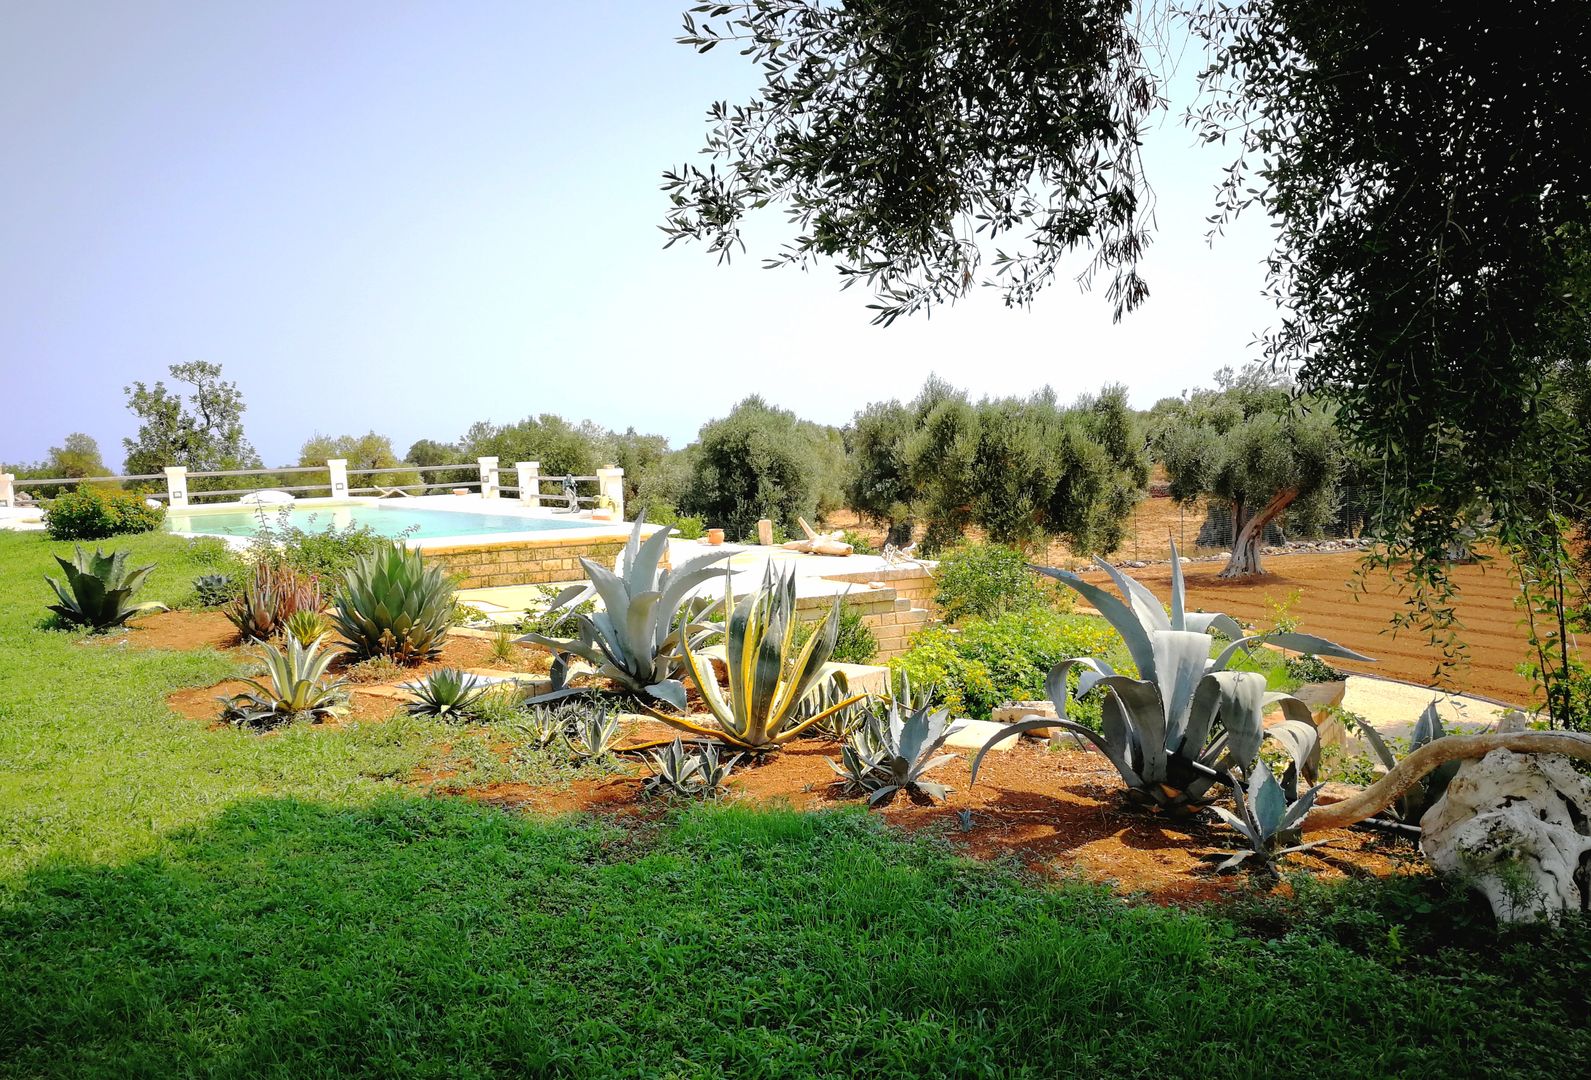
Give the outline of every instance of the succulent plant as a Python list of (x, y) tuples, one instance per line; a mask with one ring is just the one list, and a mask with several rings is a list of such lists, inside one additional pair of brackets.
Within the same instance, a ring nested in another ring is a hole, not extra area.
[(543, 749), (568, 736), (570, 715), (561, 707), (540, 705), (521, 710), (520, 726), (526, 736), (538, 747)]
[[(776, 749), (833, 713), (863, 699), (859, 694), (815, 711), (801, 707), (823, 673), (838, 632), (840, 606), (837, 601), (820, 627), (798, 651), (794, 645), (796, 600), (794, 575), (776, 576), (770, 565), (761, 588), (731, 607), (726, 630), (726, 664), (729, 686), (728, 701), (719, 687), (710, 663), (696, 651), (688, 640), (681, 642), (687, 670), (712, 717), (713, 727), (703, 727), (690, 719), (654, 713), (661, 720), (689, 733), (720, 739), (735, 747), (758, 752)], [(733, 600), (726, 574), (725, 606)]]
[[(1267, 643), (1300, 652), (1366, 661), (1370, 658), (1318, 637), (1289, 631), (1246, 636), (1228, 615), (1188, 613), (1178, 554), (1173, 543), (1170, 615), (1148, 589), (1103, 560), (1095, 559), (1119, 587), (1120, 598), (1070, 572), (1041, 567), (1033, 568), (1077, 590), (1121, 635), (1141, 677), (1118, 674), (1102, 659), (1082, 657), (1063, 660), (1052, 669), (1045, 683), (1059, 719), (1034, 719), (1010, 725), (993, 735), (973, 761), (973, 780), (988, 749), (1013, 734), (1055, 726), (1084, 738), (1109, 759), (1122, 778), (1131, 801), (1174, 814), (1190, 814), (1211, 801), (1208, 792), (1216, 782), (1226, 782), (1231, 770), (1249, 770), (1264, 738), (1273, 738), (1290, 753), (1304, 778), (1312, 780), (1319, 764), (1319, 739), (1306, 704), (1288, 695), (1268, 693), (1263, 673), (1227, 670), (1237, 655)], [(1100, 732), (1068, 718), (1067, 704), (1099, 688), (1104, 694)], [(1268, 728), (1262, 715), (1272, 705), (1280, 706), (1285, 718)], [(1213, 660), (1214, 628), (1233, 639)], [(1082, 668), (1075, 693), (1068, 693), (1068, 677), (1073, 668)]]
[(833, 671), (803, 698), (799, 707), (798, 720), (814, 715), (819, 717), (810, 729), (815, 734), (837, 741), (844, 741), (862, 725), (871, 711), (872, 703), (866, 696), (859, 698), (851, 693), (848, 679), (842, 671)]
[(405, 707), (410, 715), (455, 719), (468, 715), (490, 688), (490, 683), (456, 668), (441, 668), (430, 672), (420, 679), (404, 687), (412, 699)]
[(49, 606), (66, 624), (87, 626), (97, 631), (120, 626), (134, 616), (168, 609), (157, 602), (133, 603), (132, 598), (154, 568), (153, 564), (128, 571), (126, 564), (128, 552), (117, 551), (107, 555), (97, 548), (91, 557), (81, 546), (75, 545), (71, 561), (59, 556), (55, 557), (63, 572), (65, 583), (47, 575), (46, 580), (61, 602)]
[(320, 611), (322, 600), (318, 579), (286, 565), (261, 562), (255, 564), (241, 594), (223, 610), (245, 641), (267, 641), (283, 629), (288, 619), (300, 611)]
[(885, 711), (869, 716), (843, 748), (840, 762), (829, 764), (851, 787), (869, 792), (869, 804), (877, 804), (901, 789), (915, 789), (931, 797), (945, 798), (949, 789), (940, 784), (922, 779), (928, 772), (954, 758), (954, 754), (934, 756), (948, 738), (965, 725), (950, 723), (949, 710), (912, 709), (903, 714), (899, 700), (892, 700)]
[(1268, 765), (1261, 762), (1256, 765), (1245, 786), (1240, 774), (1231, 788), (1237, 814), (1215, 805), (1210, 809), (1246, 841), (1248, 848), (1233, 853), (1218, 865), (1218, 871), (1234, 870), (1250, 859), (1260, 860), (1269, 870), (1283, 856), (1317, 846), (1325, 840), (1300, 843), (1299, 825), (1314, 804), (1321, 785), (1313, 787), (1297, 797), (1294, 770), (1289, 768), (1288, 792), (1278, 782)]
[[(1412, 785), (1387, 808), (1387, 816), (1403, 825), (1418, 826), (1426, 811), (1442, 797), (1451, 781), (1457, 774), (1462, 761), (1449, 761), (1437, 767)], [(1434, 702), (1426, 707), (1410, 732), (1408, 751), (1412, 752), (1433, 741), (1447, 736)], [(1390, 770), (1397, 764), (1398, 759), (1388, 741), (1366, 722), (1359, 718), (1354, 725), (1362, 734), (1385, 769)]]
[(301, 609), (294, 612), (284, 621), (282, 629), (284, 635), (292, 638), (307, 647), (319, 641), (331, 631), (331, 624), (328, 618), (320, 611), (309, 609)]
[(722, 788), (740, 755), (736, 755), (725, 761), (721, 760), (716, 744), (706, 743), (694, 752), (687, 752), (680, 737), (676, 736), (672, 743), (648, 755), (653, 774), (642, 787), (645, 793), (654, 794), (666, 791), (685, 796), (713, 796)]
[[(679, 681), (682, 642), (693, 640), (696, 644), (722, 628), (716, 624), (678, 617), (693, 592), (716, 572), (711, 566), (729, 557), (729, 551), (697, 557), (673, 571), (661, 568), (671, 528), (661, 527), (643, 542), (640, 532), (646, 520), (643, 512), (635, 522), (620, 563), (613, 571), (589, 559), (580, 559), (590, 583), (565, 589), (547, 610), (547, 616), (571, 608), (579, 628), (575, 639), (557, 639), (531, 632), (518, 639), (541, 645), (557, 654), (574, 654), (593, 664), (599, 672), (632, 693), (663, 701), (682, 711), (686, 704), (684, 684)], [(595, 592), (605, 609), (587, 614), (578, 610)]]
[(565, 745), (573, 756), (580, 759), (596, 758), (608, 752), (619, 740), (622, 734), (622, 725), (619, 717), (600, 705), (594, 705), (577, 710), (564, 733)]
[(452, 614), (455, 588), (439, 566), (426, 566), (420, 552), (394, 542), (360, 557), (348, 572), (333, 602), (332, 621), (353, 654), (361, 659), (384, 654), (399, 663), (413, 663), (433, 658), (441, 653)]
[(194, 578), (193, 585), (196, 597), (201, 605), (207, 607), (215, 607), (226, 603), (232, 599), (234, 585), (232, 580), (228, 575), (219, 573), (207, 573)]
[(239, 694), (217, 699), (223, 704), (223, 717), (237, 724), (271, 725), (303, 717), (320, 717), (337, 715), (343, 711), (347, 698), (344, 680), (327, 681), (326, 674), (333, 655), (316, 644), (305, 647), (289, 636), (282, 649), (268, 643), (262, 646), (266, 670), (264, 678), (246, 680), (250, 689)]

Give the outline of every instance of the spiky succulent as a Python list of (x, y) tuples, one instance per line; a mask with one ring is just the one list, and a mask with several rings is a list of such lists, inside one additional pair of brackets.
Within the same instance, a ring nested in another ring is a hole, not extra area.
[(870, 715), (844, 746), (840, 762), (828, 763), (849, 786), (869, 793), (868, 802), (875, 805), (902, 789), (913, 789), (931, 797), (945, 798), (949, 790), (943, 785), (922, 779), (929, 771), (955, 758), (954, 753), (934, 756), (948, 738), (965, 725), (951, 723), (947, 709), (934, 711), (927, 707), (903, 711), (899, 700), (891, 700), (885, 710)]
[[(1451, 761), (1438, 766), (1407, 789), (1385, 812), (1396, 823), (1418, 827), (1426, 811), (1443, 797), (1450, 782), (1457, 775), (1462, 761)], [(1410, 733), (1408, 751), (1412, 752), (1433, 741), (1447, 735), (1433, 701), (1422, 713)], [(1363, 735), (1383, 767), (1390, 771), (1399, 759), (1386, 739), (1364, 720), (1355, 720), (1355, 726)]]
[[(719, 687), (710, 663), (686, 641), (681, 642), (687, 671), (711, 715), (713, 727), (705, 727), (687, 718), (657, 715), (666, 722), (689, 733), (719, 739), (739, 748), (759, 752), (776, 749), (838, 710), (857, 702), (865, 695), (857, 695), (816, 711), (803, 710), (802, 703), (823, 675), (838, 632), (840, 606), (837, 601), (822, 624), (799, 650), (795, 647), (796, 607), (795, 578), (790, 574), (776, 575), (770, 564), (762, 587), (733, 606), (727, 623), (725, 657), (729, 687), (728, 700)], [(727, 575), (725, 587), (726, 606), (733, 600)]]
[(301, 609), (294, 612), (284, 621), (282, 629), (285, 636), (290, 637), (307, 647), (319, 641), (331, 631), (331, 623), (321, 611), (307, 609)]
[(328, 680), (326, 676), (333, 654), (322, 651), (318, 643), (305, 648), (292, 638), (287, 638), (282, 649), (268, 643), (261, 647), (266, 670), (263, 679), (246, 679), (249, 689), (239, 694), (217, 699), (223, 704), (223, 717), (237, 724), (268, 726), (304, 717), (314, 718), (338, 715), (343, 711), (347, 698), (345, 680)]
[(286, 565), (261, 562), (254, 565), (240, 595), (223, 610), (245, 641), (267, 641), (283, 629), (287, 621), (300, 611), (321, 611), (322, 597), (318, 579)]
[(359, 558), (347, 573), (333, 602), (332, 621), (353, 654), (361, 659), (384, 654), (399, 663), (413, 663), (433, 658), (441, 653), (452, 616), (455, 588), (439, 566), (427, 566), (419, 552), (396, 542), (380, 546)]
[(468, 716), (492, 685), (484, 680), (456, 668), (440, 668), (403, 687), (412, 699), (405, 707), (410, 715), (455, 719)]
[[(1367, 657), (1316, 636), (1285, 631), (1246, 637), (1236, 622), (1226, 615), (1187, 613), (1180, 563), (1173, 544), (1170, 615), (1148, 589), (1103, 560), (1096, 560), (1120, 588), (1121, 598), (1067, 571), (1034, 567), (1079, 592), (1121, 635), (1140, 677), (1118, 674), (1102, 659), (1087, 657), (1066, 659), (1054, 666), (1045, 682), (1059, 719), (1032, 719), (1007, 726), (990, 738), (973, 762), (973, 778), (989, 748), (1016, 733), (1058, 727), (1087, 740), (1110, 760), (1124, 781), (1130, 801), (1175, 814), (1190, 814), (1211, 801), (1209, 789), (1236, 770), (1250, 769), (1265, 738), (1272, 738), (1290, 753), (1304, 778), (1313, 779), (1319, 763), (1319, 739), (1306, 704), (1288, 695), (1267, 693), (1265, 674), (1228, 669), (1237, 656), (1265, 643), (1300, 652), (1368, 661)], [(1067, 704), (1097, 690), (1103, 691), (1102, 722), (1099, 732), (1068, 718)], [(1212, 660), (1213, 628), (1229, 636), (1232, 642)], [(1266, 727), (1262, 716), (1272, 704), (1281, 708), (1284, 720)], [(1074, 693), (1069, 691), (1068, 675), (1082, 668)]]
[(565, 738), (569, 732), (570, 714), (566, 709), (554, 706), (533, 706), (522, 711), (518, 727), (532, 743), (544, 749)]
[(619, 740), (622, 734), (622, 724), (618, 716), (600, 705), (593, 705), (577, 710), (569, 723), (564, 735), (565, 745), (572, 755), (579, 759), (596, 758), (608, 752)]
[(1289, 792), (1279, 783), (1268, 765), (1262, 762), (1256, 764), (1245, 786), (1240, 774), (1232, 787), (1236, 814), (1216, 805), (1211, 808), (1216, 815), (1243, 838), (1248, 847), (1234, 852), (1216, 867), (1221, 871), (1235, 870), (1248, 860), (1258, 860), (1272, 870), (1276, 861), (1284, 856), (1318, 846), (1325, 840), (1300, 843), (1299, 826), (1314, 804), (1321, 785), (1317, 785), (1297, 797), (1294, 770), (1289, 768)]
[(864, 723), (871, 709), (871, 702), (865, 695), (859, 699), (850, 691), (849, 681), (842, 671), (834, 671), (802, 699), (799, 709), (799, 720), (814, 715), (819, 717), (810, 730), (817, 735), (837, 741), (844, 741)]
[(676, 736), (672, 743), (648, 755), (653, 774), (642, 788), (647, 795), (667, 792), (687, 796), (713, 796), (722, 788), (740, 755), (721, 761), (717, 744), (705, 743), (692, 753), (686, 750), (680, 737)]
[(226, 603), (232, 598), (234, 583), (228, 575), (220, 573), (206, 573), (195, 578), (193, 584), (196, 597), (201, 605), (207, 607), (215, 607)]
[[(682, 711), (686, 705), (684, 684), (677, 678), (681, 665), (681, 643), (690, 640), (697, 644), (722, 628), (692, 613), (690, 618), (679, 618), (693, 592), (713, 576), (712, 565), (729, 557), (730, 551), (700, 556), (673, 570), (661, 568), (671, 528), (660, 528), (643, 541), (641, 535), (645, 514), (638, 516), (619, 564), (613, 571), (591, 560), (580, 559), (590, 583), (566, 588), (546, 611), (549, 616), (564, 609), (572, 611), (579, 629), (575, 639), (558, 639), (531, 632), (518, 639), (538, 644), (558, 654), (573, 654), (590, 662), (600, 673), (632, 693), (663, 701)], [(589, 614), (578, 611), (594, 592), (605, 608)]]
[(134, 603), (132, 599), (154, 568), (154, 564), (130, 570), (125, 566), (129, 554), (124, 550), (106, 554), (97, 548), (91, 557), (81, 546), (75, 545), (72, 560), (54, 556), (63, 570), (64, 582), (47, 576), (46, 580), (60, 600), (49, 607), (66, 623), (104, 630), (123, 625), (128, 619), (138, 615), (167, 610), (164, 605), (154, 602)]

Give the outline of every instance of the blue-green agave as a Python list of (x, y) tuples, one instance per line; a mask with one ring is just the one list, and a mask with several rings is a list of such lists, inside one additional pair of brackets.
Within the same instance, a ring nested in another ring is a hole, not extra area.
[[(1426, 811), (1443, 796), (1450, 782), (1457, 775), (1462, 761), (1451, 761), (1438, 766), (1418, 780), (1394, 801), (1387, 811), (1387, 816), (1403, 825), (1418, 826)], [(1448, 736), (1433, 701), (1422, 713), (1410, 733), (1408, 752), (1412, 752), (1437, 739)], [(1385, 769), (1390, 770), (1397, 764), (1397, 757), (1386, 739), (1361, 718), (1355, 722), (1356, 729), (1362, 734)]]
[[(1170, 613), (1146, 587), (1103, 560), (1095, 559), (1118, 586), (1120, 597), (1069, 572), (1040, 566), (1033, 569), (1072, 587), (1120, 632), (1140, 677), (1119, 674), (1103, 659), (1082, 657), (1063, 660), (1052, 668), (1045, 683), (1059, 719), (1033, 719), (1010, 725), (992, 737), (973, 761), (973, 781), (988, 749), (1015, 733), (1058, 727), (1088, 741), (1110, 760), (1124, 781), (1130, 801), (1175, 814), (1190, 814), (1211, 801), (1209, 791), (1217, 781), (1227, 783), (1231, 769), (1249, 770), (1265, 737), (1275, 740), (1290, 753), (1304, 778), (1313, 778), (1319, 761), (1319, 739), (1306, 704), (1286, 694), (1268, 693), (1263, 673), (1229, 670), (1238, 655), (1266, 643), (1305, 653), (1368, 661), (1368, 657), (1313, 635), (1289, 632), (1245, 636), (1241, 627), (1226, 614), (1187, 612), (1181, 567), (1173, 544)], [(1098, 732), (1067, 717), (1067, 704), (1095, 691), (1103, 692), (1101, 728)], [(1284, 719), (1268, 727), (1261, 718), (1273, 704), (1281, 709)], [(1211, 660), (1216, 641), (1212, 629), (1229, 637), (1232, 642)], [(1081, 670), (1074, 692), (1068, 689), (1072, 670)]]
[(949, 790), (943, 785), (925, 780), (924, 776), (933, 769), (955, 758), (954, 754), (935, 755), (949, 737), (965, 725), (951, 723), (947, 709), (932, 710), (929, 706), (908, 709), (903, 715), (900, 699), (891, 699), (886, 709), (866, 718), (844, 746), (840, 762), (829, 761), (830, 766), (849, 786), (868, 792), (869, 804), (877, 804), (900, 790), (915, 789), (930, 797), (945, 798)]
[[(575, 613), (580, 631), (575, 639), (558, 639), (531, 632), (518, 639), (543, 646), (558, 655), (577, 655), (595, 666), (598, 672), (633, 693), (668, 703), (682, 712), (686, 706), (685, 686), (677, 677), (683, 667), (682, 643), (698, 644), (723, 626), (696, 618), (678, 618), (694, 592), (716, 572), (713, 566), (730, 556), (730, 551), (699, 556), (672, 570), (661, 567), (672, 528), (662, 527), (643, 541), (641, 534), (645, 513), (638, 516), (619, 564), (613, 571), (591, 560), (580, 559), (590, 584), (570, 586), (554, 600), (547, 613), (577, 607), (594, 593), (605, 608), (590, 614)], [(571, 687), (554, 693), (571, 694), (582, 692)]]
[[(1232, 786), (1236, 814), (1216, 805), (1210, 809), (1246, 841), (1248, 847), (1233, 853), (1218, 865), (1218, 871), (1234, 870), (1250, 859), (1261, 861), (1269, 870), (1280, 857), (1321, 845), (1325, 840), (1300, 843), (1301, 823), (1314, 804), (1321, 785), (1317, 785), (1296, 798), (1277, 781), (1269, 766), (1262, 762), (1257, 763), (1245, 786), (1240, 775)], [(1287, 787), (1297, 789), (1290, 781)]]

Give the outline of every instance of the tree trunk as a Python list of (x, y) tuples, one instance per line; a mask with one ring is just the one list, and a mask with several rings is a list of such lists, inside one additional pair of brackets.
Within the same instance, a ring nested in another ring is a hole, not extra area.
[(1236, 532), (1228, 565), (1216, 576), (1223, 579), (1243, 578), (1263, 575), (1260, 550), (1267, 527), (1297, 498), (1297, 489), (1285, 489), (1276, 494), (1256, 513), (1242, 521), (1243, 506), (1241, 502), (1234, 503), (1234, 526)]

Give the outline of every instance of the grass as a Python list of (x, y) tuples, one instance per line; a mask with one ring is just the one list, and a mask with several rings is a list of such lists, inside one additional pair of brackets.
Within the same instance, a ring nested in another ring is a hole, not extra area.
[[(1504, 1077), (1579, 1075), (1591, 1068), (1591, 937), (1584, 924), (1497, 934), (1480, 904), (1429, 879), (1300, 889), (1296, 898), (1185, 912), (1123, 902), (1088, 887), (1039, 885), (1009, 867), (971, 864), (932, 838), (901, 838), (861, 811), (819, 815), (708, 804), (628, 827), (593, 818), (542, 819), (413, 792), (401, 780), (458, 732), (410, 719), (268, 736), (208, 728), (167, 712), (163, 695), (232, 674), (228, 657), (141, 652), (38, 628), (50, 545), (38, 537), (0, 535), (0, 1076), (853, 1076), (1194, 1076), (1411, 1075), (1431, 1070)], [(125, 544), (161, 562), (147, 596), (183, 589), (193, 569), (179, 541), (149, 536)]]

